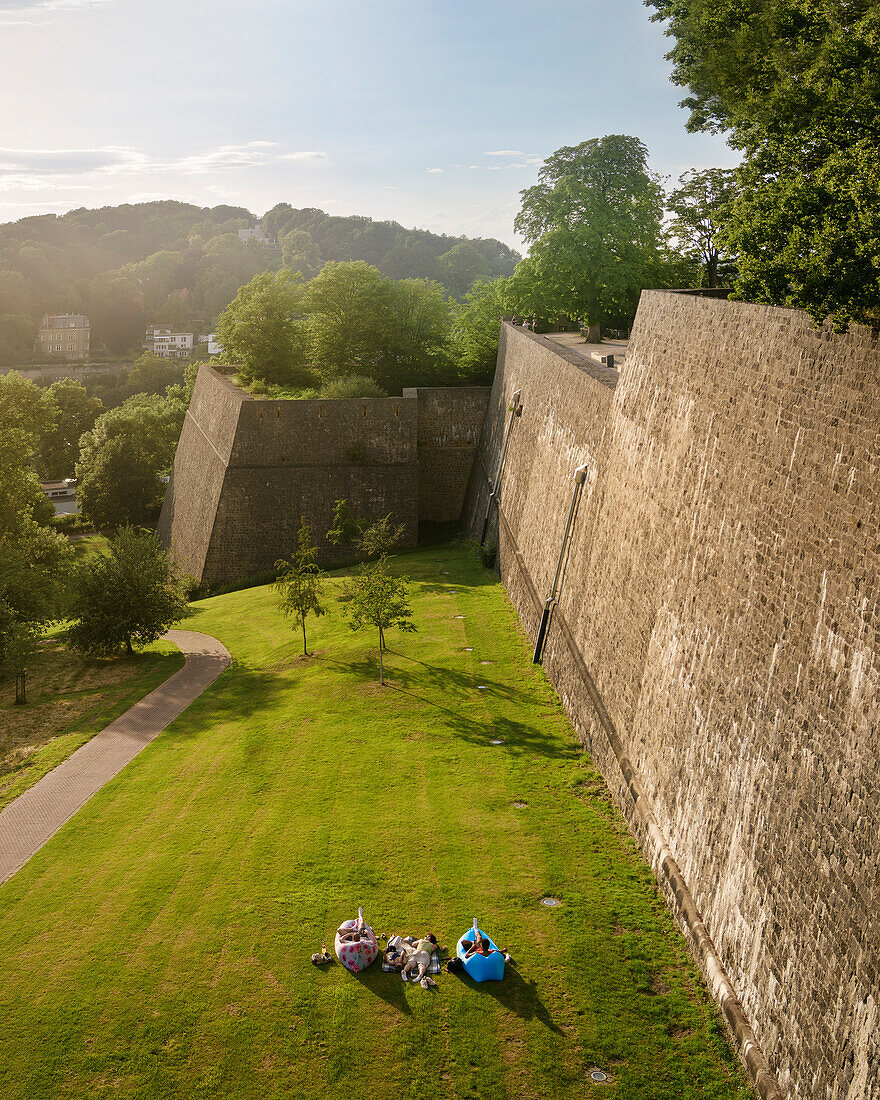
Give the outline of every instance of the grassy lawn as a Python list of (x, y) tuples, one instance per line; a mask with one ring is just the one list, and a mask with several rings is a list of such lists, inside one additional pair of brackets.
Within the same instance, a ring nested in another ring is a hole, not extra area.
[(26, 706), (15, 706), (14, 677), (0, 675), (0, 809), (11, 801), (141, 698), (182, 667), (184, 659), (176, 647), (166, 642), (159, 642), (134, 656), (108, 660), (90, 659), (78, 656), (65, 649), (56, 636), (44, 642), (28, 673), (28, 702)]
[[(542, 671), (531, 665), (500, 585), (464, 550), (442, 548), (398, 559), (413, 578), (416, 635), (391, 634), (387, 688), (377, 686), (375, 640), (350, 631), (338, 611), (312, 626), (313, 659), (298, 657), (298, 639), (278, 615), (267, 587), (219, 596), (198, 603), (189, 625), (221, 639), (235, 658), (230, 670), (93, 800), (0, 891), (0, 1093), (3, 1097), (276, 1098), (506, 1098), (607, 1096), (620, 1100), (743, 1098), (751, 1095), (681, 939), (599, 777), (578, 747)], [(318, 971), (308, 957), (360, 903), (377, 931), (434, 932), (450, 947), (474, 918), (517, 959), (503, 982), (478, 985), (444, 973), (435, 994), (407, 985), (375, 964), (357, 979), (337, 965)], [(593, 1085), (587, 1075), (597, 1065), (612, 1075), (609, 1084)], [(563, 901), (555, 910), (539, 904), (546, 894)]]

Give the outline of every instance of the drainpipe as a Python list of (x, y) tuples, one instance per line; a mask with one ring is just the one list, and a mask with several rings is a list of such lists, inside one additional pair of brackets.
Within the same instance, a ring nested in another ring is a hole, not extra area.
[(509, 409), (510, 413), (505, 433), (500, 461), (494, 482), (488, 501), (480, 539), (480, 546), (485, 544), (492, 506), (496, 501), (500, 486), (501, 478), (508, 447), (512, 425), (514, 418), (522, 415), (521, 390), (516, 390), (512, 396), (512, 403)]
[(573, 522), (580, 499), (588, 468), (586, 464), (577, 468), (574, 475), (575, 482), (563, 538), (551, 591), (544, 605), (533, 657), (533, 663), (537, 664), (541, 663), (543, 651), (552, 610), (557, 601), (559, 584), (563, 568), (564, 561), (569, 544)]

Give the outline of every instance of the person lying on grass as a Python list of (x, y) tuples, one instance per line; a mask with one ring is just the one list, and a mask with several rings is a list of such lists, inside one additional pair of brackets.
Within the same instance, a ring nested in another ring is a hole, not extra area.
[(429, 933), (412, 944), (401, 943), (401, 948), (408, 957), (401, 971), (402, 980), (407, 981), (411, 973), (415, 974), (412, 980), (421, 984), (426, 978), (432, 955), (437, 948), (437, 940), (433, 933)]

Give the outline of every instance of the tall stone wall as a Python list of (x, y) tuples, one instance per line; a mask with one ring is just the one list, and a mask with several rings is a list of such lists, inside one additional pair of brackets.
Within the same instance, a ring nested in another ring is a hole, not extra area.
[(469, 479), (481, 433), (490, 394), (489, 387), (462, 387), (456, 388), (407, 389), (403, 391), (404, 397), (414, 396), (417, 400), (418, 418), (419, 503), (420, 520), (432, 522), (455, 522), (461, 519)]
[(793, 311), (653, 291), (644, 295), (619, 383), (559, 354), (551, 342), (507, 325), (467, 510), (472, 531), (482, 526), (488, 473), (494, 474), (510, 395), (521, 388), (524, 414), (514, 422), (502, 483), (498, 525), (502, 576), (525, 627), (534, 638), (562, 539), (576, 465), (589, 466), (544, 663), (577, 727), (637, 832), (767, 1095), (775, 1088), (745, 1030), (734, 989), (784, 1095), (854, 1099), (880, 1096), (878, 931), (880, 926), (880, 780), (877, 733), (880, 716), (880, 488), (880, 343), (867, 329), (836, 336)]
[[(310, 526), (323, 564), (351, 556), (351, 550), (338, 550), (323, 538), (332, 523), (335, 500), (346, 498), (354, 516), (371, 521), (390, 513), (406, 527), (401, 549), (416, 546), (420, 519), (458, 519), (488, 397), (487, 389), (411, 390), (401, 398), (303, 401), (254, 399), (212, 368), (201, 367), (183, 428), (159, 524), (159, 533), (181, 567), (210, 587), (270, 573), (277, 558), (291, 554), (303, 515)], [(430, 482), (424, 509), (420, 506), (420, 483)], [(423, 447), (419, 427), (426, 431)], [(430, 476), (421, 473), (423, 463)]]

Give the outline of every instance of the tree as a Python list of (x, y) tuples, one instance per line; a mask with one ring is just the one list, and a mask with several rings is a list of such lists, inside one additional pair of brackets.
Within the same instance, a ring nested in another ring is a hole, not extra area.
[(362, 529), (360, 535), (355, 539), (355, 543), (362, 554), (369, 558), (378, 557), (386, 557), (401, 539), (406, 529), (404, 523), (393, 523), (391, 517), (393, 513), (389, 513), (381, 519)]
[(162, 478), (169, 473), (186, 408), (181, 396), (138, 395), (131, 397), (118, 408), (109, 410), (98, 417), (92, 430), (83, 435), (80, 442), (80, 459), (76, 466), (77, 498), (84, 513), (98, 526), (118, 527), (155, 518), (166, 490)]
[(819, 322), (829, 315), (838, 329), (854, 321), (875, 322), (880, 316), (880, 173), (876, 152), (880, 134), (880, 69), (875, 62), (880, 44), (880, 8), (871, 0), (832, 3), (801, 0), (647, 0), (676, 42), (668, 57), (674, 62), (672, 81), (691, 90), (682, 105), (690, 109), (689, 130), (728, 131), (730, 144), (745, 154), (738, 176), (739, 190), (729, 207), (724, 234), (728, 247), (739, 255), (737, 294), (757, 300), (804, 308)]
[(285, 616), (291, 617), (301, 626), (303, 641), (303, 655), (308, 657), (306, 630), (306, 620), (309, 615), (320, 617), (327, 612), (321, 602), (323, 574), (316, 564), (317, 548), (311, 544), (311, 531), (302, 515), (297, 541), (297, 546), (289, 561), (280, 558), (275, 564), (280, 573), (273, 585), (278, 595), (280, 609)]
[(719, 230), (723, 220), (725, 207), (735, 195), (735, 174), (733, 170), (709, 169), (701, 171), (688, 171), (679, 178), (679, 187), (671, 192), (667, 201), (668, 210), (674, 215), (670, 228), (682, 247), (684, 254), (691, 257), (702, 266), (702, 285), (711, 288), (718, 287), (720, 278), (725, 286), (735, 274), (735, 261), (725, 250), (719, 239)]
[(462, 298), (478, 280), (487, 280), (491, 278), (492, 270), (486, 259), (474, 245), (466, 241), (454, 245), (450, 250), (440, 257), (441, 273), (443, 282), (457, 298)]
[(92, 656), (113, 656), (124, 646), (127, 653), (132, 655), (134, 646), (145, 646), (155, 641), (187, 613), (181, 582), (155, 533), (125, 527), (110, 542), (108, 553), (81, 566), (74, 576), (70, 615), (73, 622), (67, 633), (68, 643), (76, 650)]
[(300, 316), (302, 312), (302, 292), (289, 270), (283, 269), (277, 273), (261, 272), (240, 289), (233, 300), (220, 315), (216, 327), (218, 338), (225, 349), (221, 357), (224, 362), (238, 365), (240, 375), (245, 382), (259, 381), (292, 386), (309, 384), (313, 378), (307, 367)]
[(455, 311), (451, 335), (451, 354), (456, 367), (458, 377), (473, 384), (490, 384), (494, 375), (498, 352), (501, 323), (505, 311), (504, 290), (509, 280), (478, 281), (465, 296), (462, 303)]
[(383, 349), (391, 323), (392, 307), (391, 283), (375, 269), (363, 261), (346, 263), (329, 262), (306, 287), (304, 308), (308, 316), (308, 340), (311, 358), (321, 377), (327, 381), (337, 374), (354, 372), (378, 379)]
[(0, 661), (15, 669), (17, 702), (24, 702), (27, 667), (42, 629), (60, 616), (72, 551), (67, 539), (34, 520), (35, 505), (46, 500), (28, 459), (36, 444), (36, 431), (40, 421), (40, 407), (27, 401), (33, 396), (18, 376), (0, 378)]
[(46, 392), (46, 396), (56, 411), (53, 423), (42, 431), (38, 452), (38, 463), (41, 476), (46, 480), (71, 477), (79, 457), (79, 442), (82, 435), (93, 427), (96, 419), (105, 409), (99, 398), (90, 397), (80, 382), (67, 378), (62, 378), (53, 383)]
[(369, 627), (377, 627), (379, 643), (379, 682), (384, 685), (384, 666), (385, 634), (388, 629), (394, 628), (413, 633), (417, 628), (412, 622), (412, 614), (409, 604), (408, 592), (409, 578), (405, 576), (396, 577), (391, 574), (387, 557), (383, 555), (378, 561), (360, 566), (358, 571), (343, 583), (340, 600), (346, 608), (351, 629), (357, 631)]
[(327, 540), (332, 544), (338, 546), (352, 546), (361, 533), (361, 525), (352, 517), (347, 500), (343, 499), (335, 500), (333, 524), (326, 534)]
[(514, 224), (531, 246), (530, 255), (516, 270), (508, 291), (521, 300), (517, 312), (533, 312), (550, 320), (561, 313), (589, 324), (627, 325), (632, 321), (642, 288), (658, 284), (669, 257), (663, 223), (664, 202), (660, 178), (647, 170), (647, 148), (639, 139), (622, 135), (611, 135), (557, 150), (543, 163), (538, 184), (522, 192), (522, 208)]

